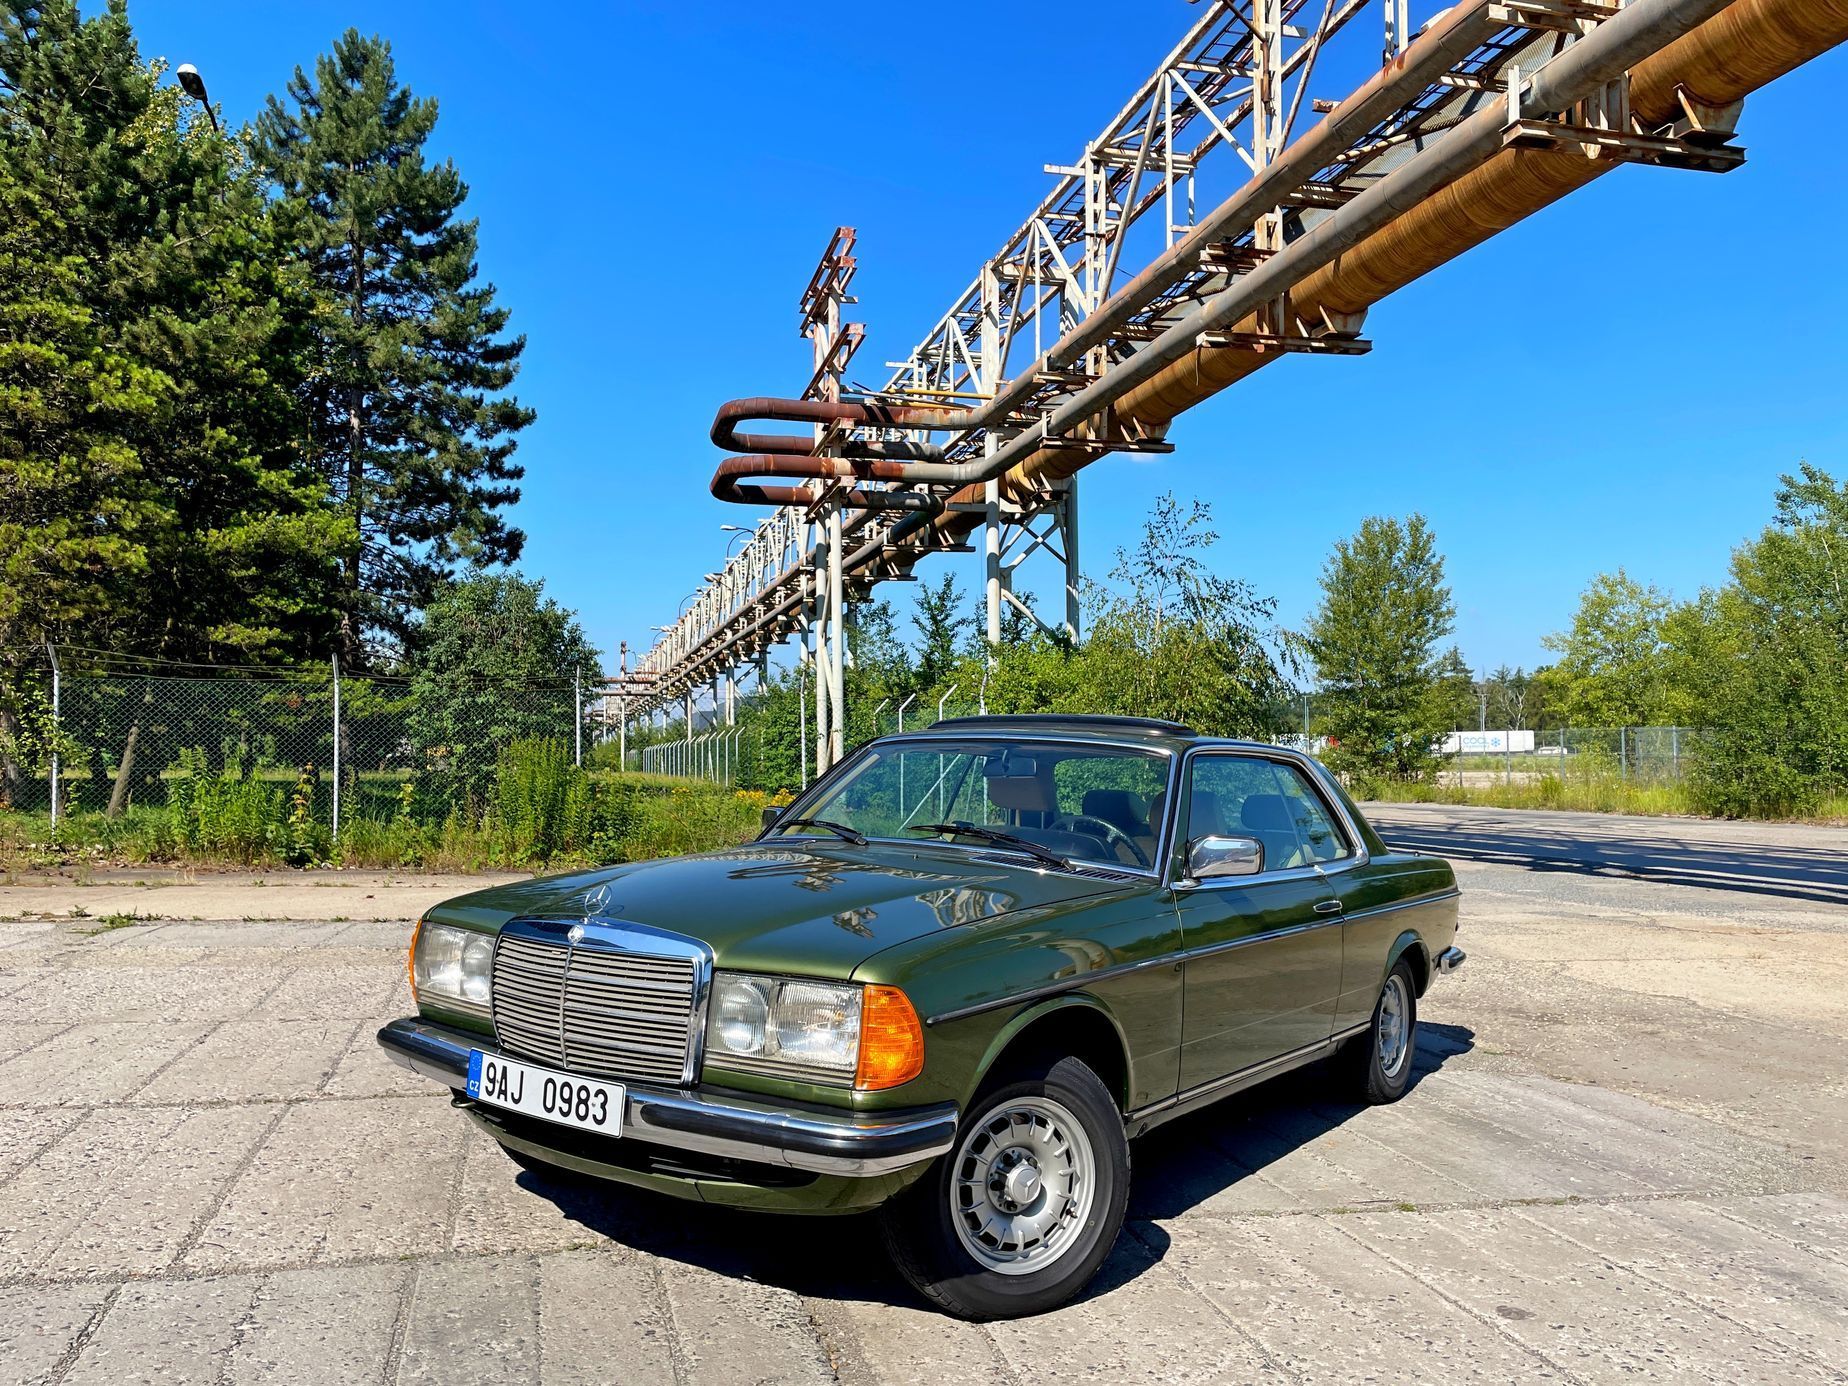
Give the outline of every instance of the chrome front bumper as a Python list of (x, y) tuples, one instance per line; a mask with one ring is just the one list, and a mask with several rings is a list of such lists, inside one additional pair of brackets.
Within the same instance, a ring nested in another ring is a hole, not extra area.
[[(886, 1113), (857, 1113), (759, 1100), (740, 1094), (720, 1098), (695, 1092), (625, 1084), (627, 1095), (622, 1125), (622, 1136), (672, 1148), (829, 1175), (868, 1177), (896, 1172), (943, 1154), (952, 1145), (958, 1116), (952, 1104)], [(465, 1088), (471, 1049), (500, 1052), (488, 1038), (416, 1018), (392, 1020), (378, 1033), (378, 1041), (395, 1062), (456, 1091)]]
[(1466, 960), (1466, 953), (1453, 945), (1443, 950), (1435, 960), (1436, 972), (1440, 975), (1456, 971)]

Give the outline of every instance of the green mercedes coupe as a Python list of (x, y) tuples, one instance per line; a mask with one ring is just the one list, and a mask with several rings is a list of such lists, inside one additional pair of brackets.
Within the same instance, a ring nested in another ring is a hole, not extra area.
[(1078, 1294), (1110, 1253), (1126, 1213), (1133, 1138), (1169, 1119), (1332, 1054), (1362, 1101), (1395, 1101), (1411, 1079), (1419, 997), (1436, 975), (1458, 967), (1456, 881), (1446, 862), (1388, 849), (1325, 769), (1291, 749), (1202, 737), (1175, 723), (1107, 717), (987, 717), (950, 720), (863, 746), (779, 813), (748, 846), (496, 887), (438, 905), (418, 923), (408, 959), (418, 1015), (389, 1023), (378, 1038), (395, 1060), (453, 1090), (456, 1103), (526, 1168), (585, 1175), (714, 1203), (788, 1212), (837, 1213), (876, 1208), (897, 1267), (927, 1297), (958, 1315), (989, 1319), (1044, 1311)]

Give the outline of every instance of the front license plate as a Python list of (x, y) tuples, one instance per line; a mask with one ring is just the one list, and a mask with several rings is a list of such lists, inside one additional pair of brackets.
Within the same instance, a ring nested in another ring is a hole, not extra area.
[(472, 1049), (468, 1071), (467, 1094), (472, 1099), (546, 1120), (613, 1137), (621, 1135), (625, 1085), (566, 1074)]

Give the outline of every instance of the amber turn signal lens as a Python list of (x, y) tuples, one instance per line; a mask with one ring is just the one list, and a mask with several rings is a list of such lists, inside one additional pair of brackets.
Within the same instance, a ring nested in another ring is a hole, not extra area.
[(888, 1089), (904, 1083), (921, 1073), (924, 1059), (923, 1028), (913, 1007), (903, 991), (891, 986), (867, 985), (863, 993), (859, 1056), (855, 1087), (864, 1090)]
[(416, 980), (416, 959), (418, 939), (424, 920), (420, 917), (414, 926), (407, 954), (407, 975), (414, 1006), (418, 1003)]

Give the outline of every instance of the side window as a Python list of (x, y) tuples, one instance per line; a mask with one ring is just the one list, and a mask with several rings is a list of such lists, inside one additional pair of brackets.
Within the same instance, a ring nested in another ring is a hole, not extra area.
[(1272, 763), (1279, 789), (1288, 806), (1308, 862), (1319, 863), (1334, 861), (1349, 856), (1351, 851), (1320, 794), (1305, 781), (1300, 771), (1293, 766)]
[(1255, 836), (1264, 847), (1263, 870), (1280, 870), (1337, 860), (1351, 852), (1320, 796), (1293, 766), (1251, 755), (1204, 755), (1193, 760), (1187, 840), (1214, 835)]

